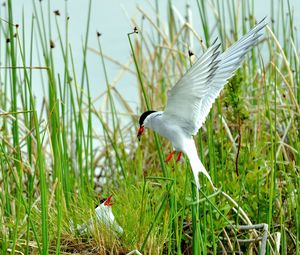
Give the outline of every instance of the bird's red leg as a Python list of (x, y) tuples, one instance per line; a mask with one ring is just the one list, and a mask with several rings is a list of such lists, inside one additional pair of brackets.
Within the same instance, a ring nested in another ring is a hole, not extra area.
[(165, 161), (165, 162), (169, 162), (174, 154), (175, 152), (176, 151), (172, 151), (167, 157)]
[(176, 161), (177, 162), (179, 162), (181, 158), (182, 154), (181, 150), (178, 154)]

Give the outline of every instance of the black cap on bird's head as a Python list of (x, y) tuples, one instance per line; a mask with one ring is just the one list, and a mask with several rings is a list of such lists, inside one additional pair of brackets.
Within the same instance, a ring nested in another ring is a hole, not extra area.
[(138, 132), (137, 137), (140, 141), (140, 138), (144, 131), (144, 121), (147, 117), (149, 115), (152, 113), (156, 112), (157, 111), (149, 110), (147, 111), (146, 111), (140, 116), (139, 120), (139, 124), (140, 126)]

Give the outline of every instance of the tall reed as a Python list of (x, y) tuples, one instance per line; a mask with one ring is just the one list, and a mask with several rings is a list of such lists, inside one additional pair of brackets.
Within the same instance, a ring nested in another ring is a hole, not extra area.
[[(33, 11), (30, 26), (26, 26), (24, 11), (21, 24), (15, 24), (12, 0), (1, 13), (0, 59), (2, 63), (0, 73), (0, 120), (1, 125), (0, 158), (0, 240), (2, 253), (47, 254), (74, 252), (108, 254), (126, 253), (136, 248), (144, 254), (198, 254), (236, 252), (262, 253), (262, 242), (250, 242), (263, 236), (261, 231), (238, 231), (239, 225), (268, 224), (267, 254), (299, 253), (300, 225), (299, 195), (300, 135), (299, 43), (294, 18), (297, 13), (290, 1), (270, 1), (269, 26), (236, 75), (229, 82), (214, 105), (206, 122), (195, 138), (201, 159), (219, 190), (213, 192), (204, 177), (200, 176), (201, 192), (196, 191), (188, 160), (177, 164), (173, 161), (166, 164), (164, 158), (172, 149), (169, 142), (148, 131), (139, 144), (135, 138), (139, 114), (148, 109), (162, 109), (167, 101), (167, 92), (194, 62), (196, 56), (190, 56), (189, 50), (199, 57), (217, 35), (224, 51), (251, 28), (259, 18), (254, 13), (256, 1), (198, 1), (179, 11), (171, 0), (163, 4), (157, 0), (147, 9), (137, 7), (141, 20), (132, 19), (132, 27), (128, 25), (128, 50), (132, 57), (132, 65), (128, 66), (106, 56), (101, 36), (89, 30), (94, 19), (92, 0), (87, 2), (86, 24), (80, 57), (74, 51), (69, 35), (70, 25), (67, 1), (64, 10), (54, 12), (51, 1), (32, 1)], [(84, 223), (94, 216), (94, 204), (99, 202), (99, 198), (113, 193), (115, 202), (113, 208), (116, 219), (124, 229), (124, 234), (120, 237), (98, 225), (88, 236), (80, 236), (70, 223)], [(139, 108), (134, 110), (114, 84), (107, 65), (109, 61), (116, 64), (125, 75), (135, 75)], [(97, 54), (105, 92), (97, 97), (90, 81), (88, 54)], [(96, 41), (97, 49), (89, 48), (91, 40)], [(44, 92), (42, 98), (38, 97), (37, 89)], [(63, 61), (62, 69), (58, 68), (57, 61)], [(252, 245), (247, 245), (242, 239), (247, 239)], [(124, 115), (129, 124), (124, 125)], [(167, 14), (164, 21), (162, 12)]]

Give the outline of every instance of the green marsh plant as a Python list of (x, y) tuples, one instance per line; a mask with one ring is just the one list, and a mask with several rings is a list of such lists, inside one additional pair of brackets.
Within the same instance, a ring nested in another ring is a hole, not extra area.
[[(168, 142), (148, 132), (139, 144), (136, 138), (137, 118), (142, 111), (152, 108), (162, 109), (166, 102), (168, 89), (177, 81), (210, 44), (211, 39), (219, 37), (224, 51), (259, 20), (254, 11), (255, 1), (196, 0), (193, 10), (188, 4), (183, 11), (177, 10), (172, 1), (167, 1), (165, 10), (158, 0), (146, 10), (142, 7), (137, 7), (141, 20), (132, 19), (128, 27), (128, 37), (124, 36), (131, 56), (130, 65), (120, 63), (106, 55), (101, 41), (104, 36), (89, 30), (93, 19), (93, 1), (87, 1), (86, 27), (82, 44), (82, 61), (78, 63), (69, 34), (68, 2), (63, 10), (53, 12), (50, 1), (32, 1), (33, 11), (30, 26), (25, 26), (25, 15), (23, 11), (20, 24), (15, 24), (12, 0), (8, 0), (5, 7), (1, 7), (0, 96), (0, 245), (2, 254), (70, 254), (74, 253), (99, 254), (125, 254), (135, 249), (147, 254), (209, 254), (243, 252), (251, 254), (299, 254), (300, 226), (300, 176), (300, 139), (299, 33), (294, 22), (296, 14), (291, 1), (270, 1), (269, 25), (236, 76), (231, 79), (214, 106), (204, 126), (195, 138), (201, 159), (219, 190), (214, 193), (204, 178), (200, 178), (202, 186), (201, 192), (197, 192), (191, 177), (191, 171), (187, 160), (178, 164), (174, 162), (165, 163), (164, 158), (172, 148)], [(117, 220), (124, 229), (124, 234), (119, 237), (99, 226), (88, 235), (81, 236), (70, 227), (70, 218), (76, 224), (85, 223), (93, 214), (95, 205), (102, 196), (114, 194), (113, 210)], [(106, 65), (110, 60), (126, 75), (135, 75), (138, 109), (134, 109), (113, 83)], [(88, 54), (96, 54), (99, 58), (99, 75), (104, 77), (102, 86), (105, 92), (96, 97), (90, 81)], [(251, 242), (262, 236), (262, 230), (238, 231), (240, 225), (251, 225), (268, 223), (266, 250), (262, 252), (262, 242)], [(57, 69), (55, 54), (60, 54), (63, 68)], [(91, 49), (90, 40), (95, 40), (97, 48)], [(95, 184), (96, 174), (103, 178)], [(36, 85), (43, 95), (36, 94)], [(164, 21), (162, 11), (167, 13)], [(129, 120), (125, 126), (123, 118)], [(63, 19), (64, 27), (59, 25)], [(104, 101), (102, 108), (97, 107)]]

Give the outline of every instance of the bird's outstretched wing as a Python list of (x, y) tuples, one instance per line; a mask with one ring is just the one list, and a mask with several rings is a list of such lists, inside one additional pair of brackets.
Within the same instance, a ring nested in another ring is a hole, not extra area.
[(260, 36), (259, 31), (267, 25), (264, 18), (251, 30), (239, 40), (224, 52), (220, 55), (219, 48), (220, 44), (215, 41), (212, 45), (196, 62), (176, 84), (168, 93), (168, 101), (163, 115), (166, 118), (171, 118), (177, 122), (188, 135), (195, 135), (204, 122), (214, 102), (230, 77), (231, 77), (241, 64), (245, 56), (250, 50)]

